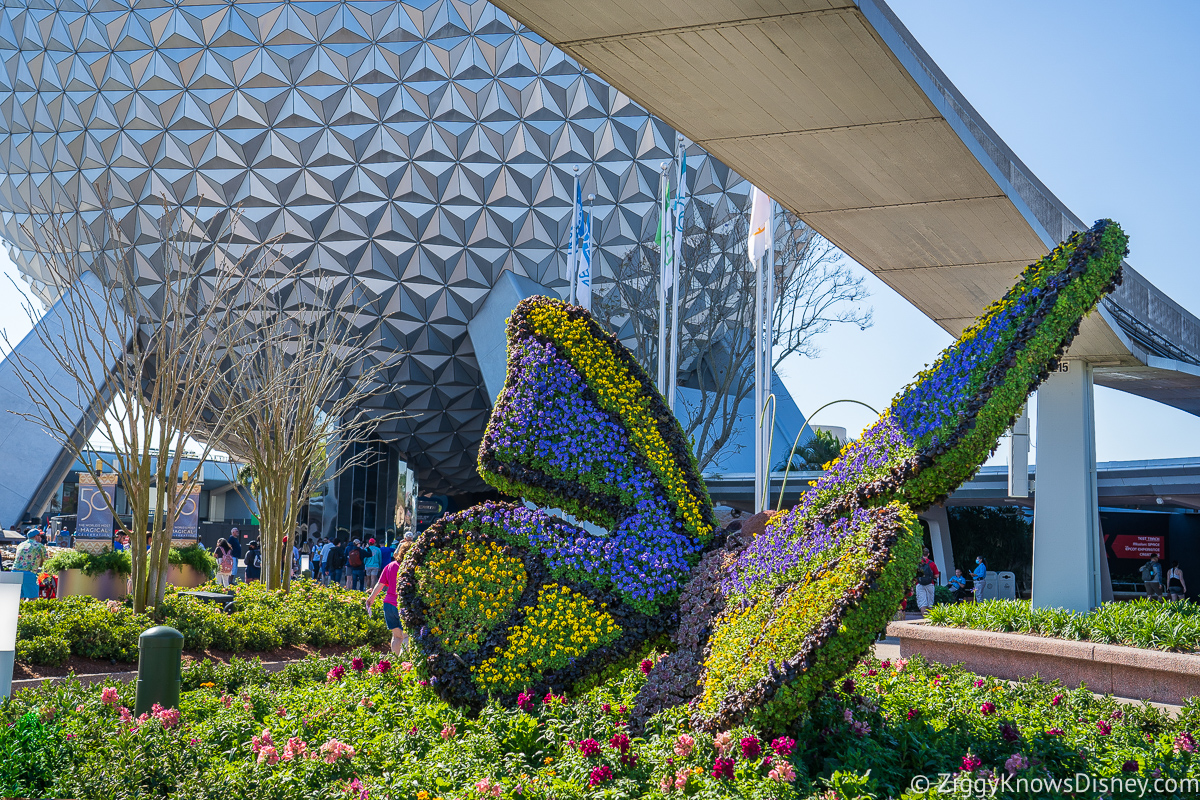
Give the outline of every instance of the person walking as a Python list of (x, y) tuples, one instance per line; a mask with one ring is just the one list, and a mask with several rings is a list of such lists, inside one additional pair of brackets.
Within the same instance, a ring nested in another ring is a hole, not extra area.
[(216, 577), (220, 585), (227, 587), (230, 585), (234, 562), (232, 554), (232, 550), (226, 538), (220, 538), (214, 548), (213, 554), (218, 563), (218, 568)]
[(1178, 560), (1173, 560), (1170, 569), (1167, 574), (1167, 590), (1170, 600), (1177, 601), (1185, 599), (1187, 591), (1182, 569), (1180, 568)]
[(384, 592), (383, 608), (385, 622), (392, 635), (390, 646), (392, 653), (399, 658), (407, 643), (407, 633), (403, 630), (398, 610), (397, 585), (401, 562), (407, 549), (412, 545), (407, 541), (398, 545), (394, 551), (393, 560), (383, 567), (378, 581), (373, 588), (366, 601), (367, 614), (371, 614), (373, 604), (380, 593)]
[(21, 594), (21, 599), (34, 599), (38, 597), (39, 593), (37, 578), (42, 566), (49, 556), (46, 546), (38, 540), (36, 529), (31, 529), (26, 535), (26, 541), (16, 547), (16, 553), (12, 568), (13, 572), (24, 572)]
[(227, 544), (230, 549), (233, 560), (233, 567), (230, 580), (231, 583), (236, 583), (239, 573), (239, 561), (242, 557), (243, 551), (238, 527), (233, 527), (227, 540)]
[(339, 543), (334, 542), (329, 545), (326, 557), (326, 567), (327, 585), (341, 586), (345, 564), (345, 548)]
[(365, 579), (366, 585), (373, 587), (377, 581), (383, 566), (381, 549), (377, 544), (375, 538), (369, 538), (367, 550), (368, 554), (365, 563)]
[(347, 549), (347, 568), (348, 572), (347, 585), (348, 589), (363, 591), (366, 572), (365, 569), (367, 553), (361, 546), (361, 540), (355, 538)]
[(976, 566), (972, 573), (972, 578), (974, 582), (974, 599), (977, 603), (982, 601), (985, 587), (987, 570), (986, 560), (981, 556), (977, 556), (976, 562)]
[(915, 588), (915, 594), (918, 610), (923, 617), (928, 611), (935, 603), (936, 567), (929, 558), (929, 550), (925, 548), (923, 556), (919, 564), (917, 582)]
[(245, 552), (245, 579), (247, 583), (255, 582), (261, 580), (262, 556), (258, 542), (251, 542), (247, 544)]
[(1150, 560), (1141, 568), (1141, 576), (1145, 585), (1146, 592), (1149, 599), (1162, 599), (1163, 594), (1162, 575), (1162, 567), (1156, 554), (1151, 556)]

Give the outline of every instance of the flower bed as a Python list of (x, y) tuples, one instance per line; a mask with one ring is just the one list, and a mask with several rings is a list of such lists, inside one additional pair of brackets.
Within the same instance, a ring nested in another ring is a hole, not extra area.
[(1055, 608), (1033, 608), (1029, 600), (992, 600), (979, 603), (936, 606), (925, 617), (930, 625), (1031, 634), (1055, 638), (1191, 653), (1200, 652), (1200, 606), (1187, 601), (1167, 602), (1140, 599), (1122, 603), (1106, 603), (1087, 613)]
[(693, 729), (681, 708), (658, 715), (640, 737), (628, 732), (629, 709), (650, 665), (628, 669), (581, 697), (526, 697), (516, 709), (489, 703), (475, 718), (438, 699), (410, 665), (363, 653), (335, 659), (309, 659), (269, 675), (249, 661), (217, 666), (209, 661), (186, 669), (180, 707), (133, 718), (134, 684), (94, 687), (71, 683), (20, 692), (0, 714), (0, 796), (230, 798), (331, 798), (423, 800), (582, 798), (843, 798), (900, 796), (917, 776), (946, 773), (995, 793), (1000, 777), (1062, 780), (1081, 774), (1097, 779), (1136, 778), (1164, 787), (1145, 796), (1184, 798), (1189, 791), (1166, 791), (1167, 782), (1200, 777), (1196, 738), (1200, 735), (1200, 705), (1191, 704), (1175, 719), (1149, 706), (1133, 706), (1035, 681), (1014, 685), (919, 661), (865, 661), (814, 705), (804, 724), (784, 729), (741, 726), (712, 734)]
[[(267, 591), (261, 584), (240, 584), (229, 589), (237, 596), (228, 615), (214, 605), (169, 590), (161, 606), (149, 614), (135, 614), (128, 603), (82, 596), (24, 602), (18, 621), (16, 660), (29, 664), (54, 666), (64, 663), (72, 656), (128, 663), (136, 662), (139, 635), (157, 623), (171, 626), (183, 633), (185, 651), (203, 651), (209, 647), (228, 652), (266, 652), (290, 645), (305, 644), (314, 646), (380, 644), (389, 638), (382, 619), (366, 617), (363, 593), (322, 586), (310, 581), (298, 581), (287, 595)], [(208, 585), (208, 590), (223, 591), (223, 587)]]

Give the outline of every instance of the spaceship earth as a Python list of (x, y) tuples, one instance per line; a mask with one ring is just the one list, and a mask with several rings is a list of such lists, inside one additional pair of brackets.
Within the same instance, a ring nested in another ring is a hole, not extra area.
[[(0, 230), (23, 274), (47, 300), (56, 293), (21, 229), (48, 198), (83, 221), (95, 217), (98, 186), (104, 186), (119, 216), (135, 220), (160, 214), (162, 197), (212, 216), (240, 208), (243, 241), (281, 238), (289, 259), (303, 259), (305, 275), (335, 282), (353, 295), (359, 312), (379, 322), (380, 337), (362, 358), (393, 358), (383, 390), (371, 403), (408, 414), (380, 432), (416, 470), (422, 490), (453, 493), (482, 489), (474, 462), (490, 405), (466, 325), (506, 269), (564, 294), (573, 169), (578, 166), (584, 193), (595, 195), (599, 295), (614, 266), (636, 243), (654, 239), (660, 164), (673, 155), (675, 131), (485, 0), (218, 2), (210, 0), (5, 0), (0, 16)], [(750, 186), (728, 168), (691, 145), (689, 186), (700, 214), (742, 211)]]

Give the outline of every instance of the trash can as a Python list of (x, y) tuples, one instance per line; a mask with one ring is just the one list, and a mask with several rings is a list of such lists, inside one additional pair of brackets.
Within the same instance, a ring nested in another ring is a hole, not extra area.
[(1015, 574), (1010, 571), (1003, 571), (998, 573), (998, 591), (997, 598), (1003, 600), (1014, 600), (1016, 597), (1016, 585)]
[(156, 626), (145, 631), (139, 638), (139, 659), (135, 709), (136, 716), (149, 712), (155, 703), (165, 708), (177, 708), (179, 702), (181, 686), (181, 661), (184, 638), (180, 632), (168, 626)]

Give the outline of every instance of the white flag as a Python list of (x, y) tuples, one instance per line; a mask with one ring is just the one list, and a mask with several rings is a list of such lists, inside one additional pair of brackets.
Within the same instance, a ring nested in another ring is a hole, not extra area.
[(582, 236), (579, 246), (579, 268), (577, 286), (577, 304), (587, 310), (591, 309), (592, 272), (591, 274), (593, 249), (592, 234), (592, 213), (584, 215), (584, 222), (582, 226)]
[(768, 250), (773, 249), (773, 233), (771, 229), (771, 200), (763, 191), (755, 187), (753, 196), (752, 207), (749, 225), (748, 250), (752, 265), (757, 265)]

